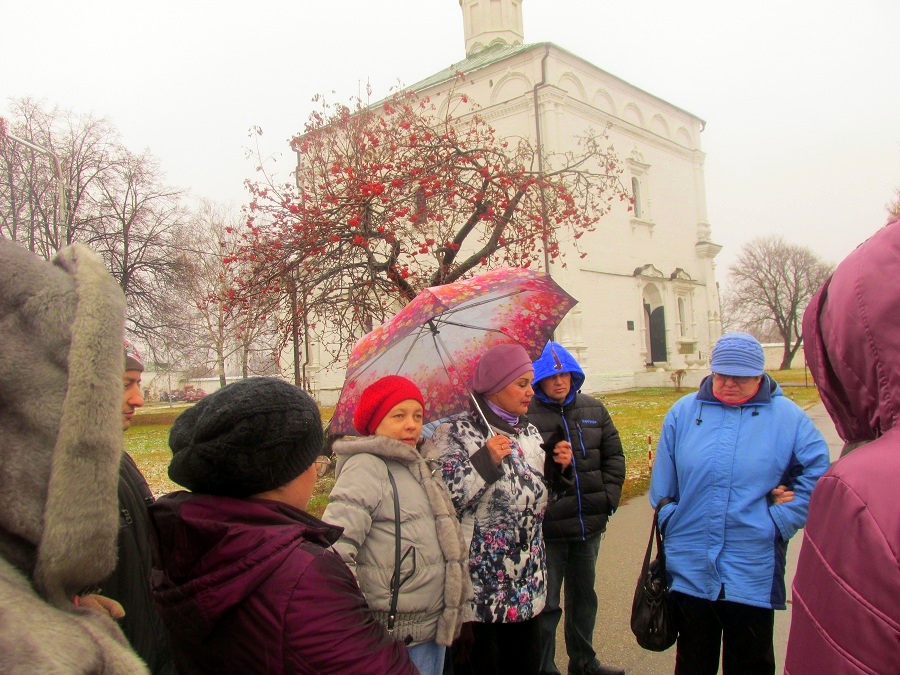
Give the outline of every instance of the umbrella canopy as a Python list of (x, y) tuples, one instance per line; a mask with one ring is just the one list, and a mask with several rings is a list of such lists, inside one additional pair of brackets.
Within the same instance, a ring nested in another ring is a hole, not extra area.
[(345, 382), (329, 428), (331, 434), (355, 434), (353, 415), (363, 390), (378, 379), (388, 375), (401, 375), (413, 381), (424, 393), (427, 420), (435, 420), (460, 411), (467, 406), (471, 378), (480, 356), (491, 347), (504, 343), (520, 343), (532, 358), (537, 359), (556, 326), (577, 301), (562, 289), (547, 274), (520, 268), (499, 268), (467, 280), (425, 289), (390, 320), (364, 336), (353, 348), (348, 365)]

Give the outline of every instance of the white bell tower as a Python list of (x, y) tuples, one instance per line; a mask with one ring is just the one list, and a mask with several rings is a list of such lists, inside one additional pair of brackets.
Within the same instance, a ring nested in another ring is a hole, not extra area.
[(524, 43), (522, 19), (522, 0), (458, 0), (463, 13), (466, 55), (468, 56), (495, 44), (515, 45)]

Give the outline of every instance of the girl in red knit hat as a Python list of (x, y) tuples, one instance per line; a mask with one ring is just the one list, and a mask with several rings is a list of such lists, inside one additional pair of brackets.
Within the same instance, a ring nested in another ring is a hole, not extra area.
[[(422, 394), (413, 382), (399, 376), (386, 376), (364, 390), (354, 416), (354, 424), (361, 437), (345, 437), (335, 441), (336, 479), (323, 519), (345, 529), (335, 548), (353, 571), (375, 617), (409, 646), (410, 656), (422, 674), (441, 675), (446, 649), (459, 633), (471, 592), (467, 553), (451, 498), (441, 477), (437, 448), (421, 436), (425, 412)], [(398, 581), (400, 590), (392, 592)]]

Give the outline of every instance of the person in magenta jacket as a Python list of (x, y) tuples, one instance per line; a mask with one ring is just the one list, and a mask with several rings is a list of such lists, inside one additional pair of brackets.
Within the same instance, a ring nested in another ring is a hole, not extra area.
[(792, 674), (900, 673), (900, 520), (896, 488), (900, 473), (900, 285), (900, 218), (895, 218), (845, 259), (811, 301), (804, 315), (803, 328), (806, 358), (824, 404), (846, 444), (843, 455), (819, 481), (813, 493), (793, 586), (793, 611), (784, 672)]
[(322, 447), (321, 418), (313, 400), (299, 388), (274, 378), (255, 378), (230, 384), (181, 414), (172, 427), (169, 442), (173, 455), (169, 469), (169, 478), (193, 492), (177, 491), (156, 501), (149, 509), (153, 526), (155, 559), (152, 581), (154, 598), (169, 629), (178, 673), (356, 673), (361, 674), (416, 673), (405, 646), (392, 638), (372, 616), (350, 570), (331, 547), (342, 531), (304, 512), (316, 481), (314, 462)]

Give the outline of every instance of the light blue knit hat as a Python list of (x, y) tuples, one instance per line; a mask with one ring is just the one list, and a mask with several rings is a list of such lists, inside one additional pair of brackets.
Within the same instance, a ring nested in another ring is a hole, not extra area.
[(713, 372), (733, 376), (758, 376), (764, 374), (765, 358), (762, 346), (757, 339), (746, 333), (735, 332), (722, 335), (716, 343), (712, 351), (710, 368)]

